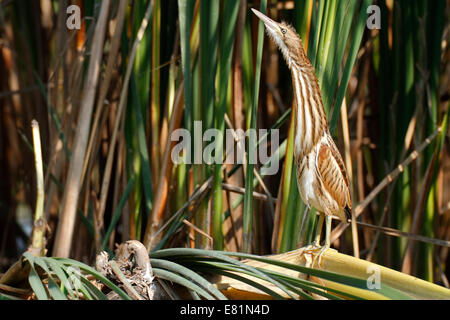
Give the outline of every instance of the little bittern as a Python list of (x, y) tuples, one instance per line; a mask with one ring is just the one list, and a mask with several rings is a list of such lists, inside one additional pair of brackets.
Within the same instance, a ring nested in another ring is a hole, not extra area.
[(320, 247), (320, 234), (324, 219), (326, 215), (326, 231), (325, 244), (321, 251), (321, 253), (330, 246), (331, 219), (333, 215), (338, 217), (345, 222), (351, 217), (351, 200), (348, 179), (341, 156), (329, 132), (326, 116), (323, 105), (320, 91), (314, 69), (305, 52), (300, 37), (291, 26), (283, 22), (277, 23), (260, 12), (252, 9), (258, 18), (262, 21), (269, 36), (276, 44), (280, 50), (291, 72), (295, 101), (294, 105), (295, 127), (294, 154), (298, 187), (301, 198), (308, 207), (314, 206), (320, 214), (316, 238), (314, 242), (315, 247)]

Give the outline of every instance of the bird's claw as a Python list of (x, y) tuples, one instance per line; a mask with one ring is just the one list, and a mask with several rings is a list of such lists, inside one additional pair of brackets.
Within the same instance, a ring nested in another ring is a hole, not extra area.
[(318, 258), (318, 267), (321, 268), (321, 263), (323, 255), (330, 247), (328, 246), (324, 246), (322, 247), (321, 247), (318, 253), (314, 258), (313, 261), (312, 265), (313, 267), (315, 263)]
[(306, 262), (306, 266), (309, 267), (313, 268), (316, 263), (317, 262), (318, 262), (317, 267), (321, 269), (321, 265), (323, 254), (331, 247), (327, 246), (323, 246), (323, 247), (314, 243), (314, 244), (304, 247), (301, 253), (305, 258)]

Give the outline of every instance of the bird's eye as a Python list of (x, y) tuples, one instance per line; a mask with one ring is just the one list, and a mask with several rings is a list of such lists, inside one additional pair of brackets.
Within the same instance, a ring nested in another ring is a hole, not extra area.
[(286, 34), (287, 30), (288, 29), (282, 28), (281, 29), (282, 34)]

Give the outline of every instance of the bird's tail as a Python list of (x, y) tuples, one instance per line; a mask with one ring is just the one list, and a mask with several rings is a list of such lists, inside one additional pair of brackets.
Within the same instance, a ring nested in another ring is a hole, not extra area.
[(344, 222), (348, 222), (347, 221), (352, 219), (352, 215), (351, 213), (352, 209), (347, 205), (344, 209), (346, 221)]

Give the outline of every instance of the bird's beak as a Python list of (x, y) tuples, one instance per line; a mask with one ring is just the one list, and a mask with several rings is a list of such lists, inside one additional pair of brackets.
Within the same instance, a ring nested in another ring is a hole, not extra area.
[(268, 17), (262, 13), (257, 10), (252, 8), (253, 13), (263, 22), (266, 28), (272, 35), (276, 35), (279, 28), (278, 23)]

